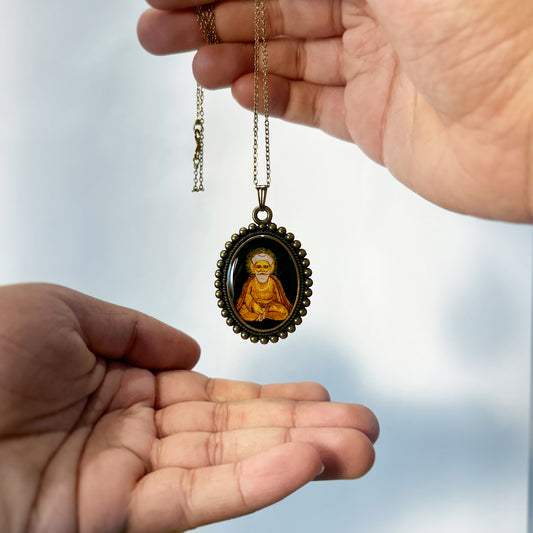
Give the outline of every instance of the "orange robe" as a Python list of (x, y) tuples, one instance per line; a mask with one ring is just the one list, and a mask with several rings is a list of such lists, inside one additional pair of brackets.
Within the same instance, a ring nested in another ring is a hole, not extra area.
[[(251, 275), (244, 285), (236, 305), (237, 310), (242, 318), (247, 321), (261, 321), (266, 318), (277, 321), (286, 320), (292, 309), (292, 305), (286, 296), (281, 283), (275, 276), (270, 275), (268, 281), (264, 284), (260, 284), (256, 279), (256, 275)], [(252, 307), (254, 303), (263, 310), (262, 314)]]

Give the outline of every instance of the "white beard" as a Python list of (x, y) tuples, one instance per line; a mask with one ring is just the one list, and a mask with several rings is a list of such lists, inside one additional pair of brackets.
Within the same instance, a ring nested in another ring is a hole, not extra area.
[(268, 273), (256, 273), (256, 278), (259, 283), (263, 284), (267, 282), (269, 278), (270, 274)]

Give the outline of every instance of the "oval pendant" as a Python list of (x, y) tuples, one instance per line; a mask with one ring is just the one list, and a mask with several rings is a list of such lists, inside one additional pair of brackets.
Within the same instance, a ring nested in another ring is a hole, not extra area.
[(311, 288), (312, 284), (310, 264), (307, 254), (293, 234), (271, 222), (272, 212), (267, 208), (262, 206), (261, 211), (267, 211), (267, 218), (262, 221), (257, 218), (257, 208), (254, 212), (254, 223), (240, 229), (226, 244), (217, 264), (215, 287), (221, 313), (236, 334), (255, 343), (259, 342), (265, 344), (283, 339), (293, 332), (307, 313), (307, 308), (310, 304)]

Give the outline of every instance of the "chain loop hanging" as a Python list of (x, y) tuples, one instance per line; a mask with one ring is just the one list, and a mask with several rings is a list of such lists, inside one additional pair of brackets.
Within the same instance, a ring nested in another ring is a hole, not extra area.
[[(259, 189), (265, 189), (262, 193), (264, 199), (271, 182), (270, 132), (269, 123), (269, 96), (268, 73), (267, 29), (265, 0), (254, 0), (254, 63), (253, 72), (254, 78), (253, 101), (253, 182), (259, 194)], [(196, 148), (193, 159), (194, 171), (193, 191), (204, 191), (203, 174), (204, 144), (204, 89), (197, 83), (197, 111), (194, 129)], [(216, 31), (214, 3), (201, 5), (196, 8), (197, 19), (206, 44), (216, 44), (220, 42)], [(259, 118), (261, 103), (264, 117), (264, 137), (265, 175), (263, 180), (259, 180)]]
[[(269, 115), (268, 61), (266, 22), (266, 13), (265, 0), (254, 0), (254, 91), (253, 112), (254, 116), (253, 129), (253, 179), (255, 187), (270, 187), (271, 177), (270, 148)], [(265, 178), (263, 184), (259, 184), (258, 167), (259, 137), (259, 117), (260, 95), (260, 85), (262, 85), (262, 98), (264, 121)]]
[[(194, 173), (193, 180), (193, 192), (197, 192), (204, 191), (204, 178), (203, 171), (204, 149), (204, 133), (205, 129), (204, 114), (204, 105), (205, 97), (203, 87), (197, 83), (196, 100), (196, 119), (193, 127), (196, 145), (193, 161), (193, 169)], [(196, 11), (196, 15), (204, 40), (207, 45), (216, 44), (220, 42), (216, 31), (214, 3), (197, 6)]]

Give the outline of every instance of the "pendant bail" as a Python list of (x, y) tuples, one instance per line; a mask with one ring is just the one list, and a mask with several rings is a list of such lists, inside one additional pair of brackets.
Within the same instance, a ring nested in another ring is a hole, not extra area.
[(266, 199), (268, 188), (268, 186), (262, 185), (256, 187), (258, 193), (258, 197), (259, 205), (260, 210), (264, 210), (266, 206)]

